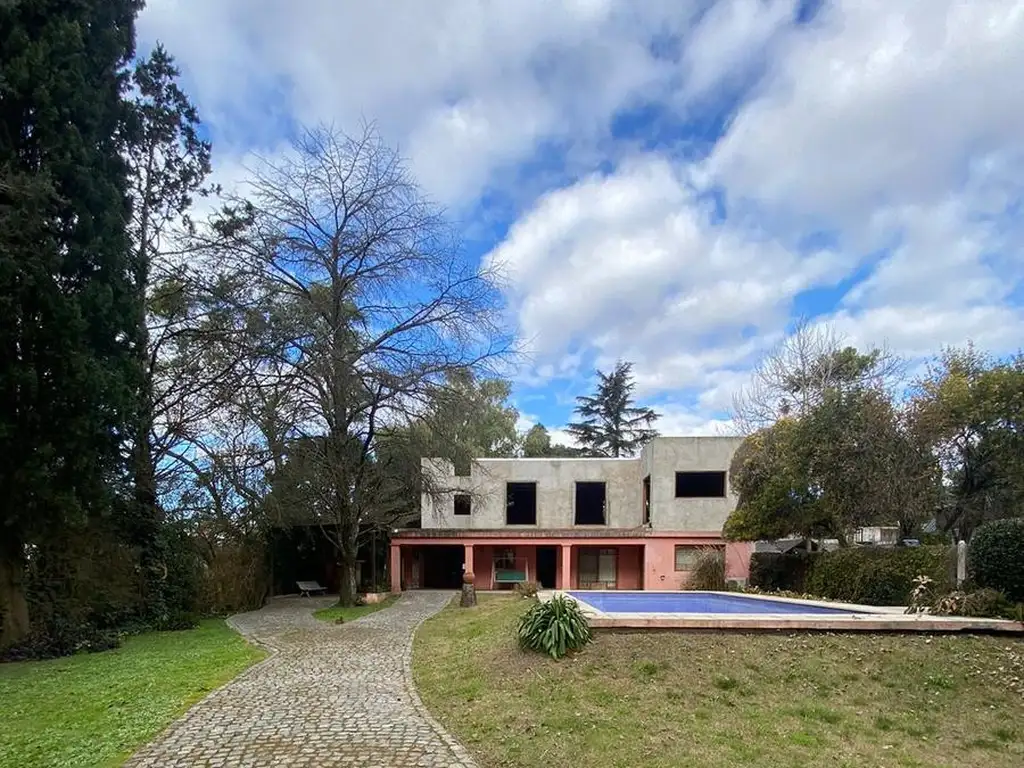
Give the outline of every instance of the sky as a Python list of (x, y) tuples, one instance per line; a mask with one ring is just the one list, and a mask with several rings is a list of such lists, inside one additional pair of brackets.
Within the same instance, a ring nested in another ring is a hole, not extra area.
[(1014, 353), (1024, 339), (1024, 0), (493, 0), (150, 0), (137, 25), (141, 50), (161, 41), (176, 58), (213, 143), (215, 179), (228, 186), (243, 177), (254, 156), (273, 157), (304, 127), (326, 122), (354, 132), (367, 119), (405, 156), (425, 195), (443, 207), (461, 232), (469, 256), (502, 273), (508, 321), (525, 353), (512, 378), (522, 428), (541, 421), (559, 438), (578, 394), (592, 390), (595, 369), (607, 370), (619, 359), (633, 362), (638, 400), (659, 410), (662, 434), (727, 434), (732, 398), (758, 360), (801, 319), (829, 325), (855, 346), (883, 345), (915, 362), (968, 340), (997, 355)]

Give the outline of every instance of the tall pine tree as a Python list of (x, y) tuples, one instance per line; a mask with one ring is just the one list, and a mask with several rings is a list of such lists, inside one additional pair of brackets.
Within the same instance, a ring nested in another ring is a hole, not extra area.
[(142, 0), (17, 0), (0, 4), (0, 505), (0, 614), (0, 647), (19, 641), (30, 629), (23, 584), (27, 546), (58, 546), (89, 520), (109, 512), (113, 493), (126, 476), (122, 444), (134, 420), (141, 371), (132, 348), (139, 308), (129, 263), (127, 169), (123, 157), (126, 68), (134, 53), (134, 21)]
[(632, 456), (648, 441), (659, 434), (653, 426), (659, 415), (650, 408), (634, 405), (632, 394), (635, 387), (630, 362), (619, 361), (610, 374), (597, 371), (598, 387), (594, 395), (576, 397), (578, 404), (574, 412), (579, 416), (579, 421), (569, 424), (566, 429), (583, 448), (587, 455), (602, 457)]
[[(132, 458), (131, 467), (135, 502), (122, 528), (131, 544), (139, 549), (144, 601), (151, 616), (161, 622), (173, 611), (187, 608), (168, 604), (169, 558), (166, 521), (158, 500), (157, 473), (176, 437), (166, 428), (168, 410), (181, 408), (177, 398), (195, 394), (195, 388), (174, 380), (174, 393), (161, 378), (161, 362), (169, 355), (166, 348), (185, 335), (194, 340), (186, 329), (151, 311), (153, 303), (168, 303), (169, 295), (180, 302), (188, 291), (186, 272), (164, 251), (175, 230), (192, 228), (188, 215), (195, 193), (206, 194), (203, 183), (210, 171), (210, 144), (199, 137), (200, 122), (197, 110), (177, 83), (179, 72), (167, 50), (158, 45), (147, 57), (136, 62), (132, 76), (133, 95), (128, 133), (129, 193), (132, 200), (131, 239), (131, 272), (138, 298), (135, 347), (142, 373), (136, 422), (130, 437)], [(193, 383), (200, 386), (206, 379), (197, 375)]]

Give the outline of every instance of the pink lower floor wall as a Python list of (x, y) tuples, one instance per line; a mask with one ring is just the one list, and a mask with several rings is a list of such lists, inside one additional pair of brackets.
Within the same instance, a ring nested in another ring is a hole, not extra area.
[[(752, 544), (723, 542), (717, 536), (630, 539), (531, 539), (526, 543), (519, 539), (489, 541), (485, 539), (462, 540), (458, 538), (393, 540), (391, 547), (391, 591), (436, 586), (450, 587), (460, 579), (462, 571), (472, 573), (474, 585), (479, 589), (495, 589), (510, 586), (511, 582), (501, 578), (512, 573), (528, 581), (551, 582), (545, 586), (566, 589), (676, 590), (688, 584), (689, 576), (684, 556), (677, 569), (677, 548), (697, 550), (710, 546), (725, 549), (727, 579), (747, 579)], [(438, 560), (444, 551), (447, 582), (438, 580)], [(546, 549), (547, 568), (537, 562), (545, 558)], [(581, 554), (587, 566), (581, 569)]]

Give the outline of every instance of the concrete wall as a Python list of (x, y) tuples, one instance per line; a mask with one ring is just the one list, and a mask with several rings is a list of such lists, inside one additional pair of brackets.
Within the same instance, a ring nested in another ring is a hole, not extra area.
[[(606, 525), (594, 527), (633, 528), (643, 525), (642, 479), (649, 474), (651, 478), (651, 525), (654, 530), (718, 532), (736, 503), (726, 482), (727, 494), (725, 498), (675, 499), (675, 471), (727, 471), (734, 453), (743, 438), (719, 437), (662, 437), (651, 441), (636, 459), (482, 459), (472, 462), (469, 476), (455, 476), (452, 463), (437, 459), (423, 459), (422, 468), (429, 492), (421, 498), (422, 526), (426, 528), (457, 529), (530, 529), (575, 528), (575, 483), (579, 481), (602, 481), (606, 483)], [(506, 486), (507, 482), (535, 482), (537, 486), (537, 523), (530, 526), (506, 526)], [(455, 493), (471, 494), (471, 515), (455, 516), (453, 500)]]
[(651, 458), (651, 521), (653, 530), (670, 531), (720, 531), (728, 515), (735, 507), (736, 502), (726, 477), (726, 496), (722, 498), (675, 498), (675, 472), (680, 471), (728, 471), (733, 455), (743, 439), (739, 437), (673, 437), (653, 440), (646, 448)]
[[(423, 472), (433, 474), (429, 484), (442, 492), (433, 494), (424, 493), (421, 503), (422, 525), (427, 528), (484, 529), (506, 528), (510, 530), (579, 527), (586, 528), (592, 526), (575, 526), (575, 483), (579, 481), (602, 481), (606, 483), (605, 525), (592, 527), (632, 528), (641, 524), (641, 485), (638, 462), (632, 459), (480, 459), (472, 463), (470, 477), (452, 476), (450, 463), (424, 459)], [(537, 497), (537, 524), (528, 526), (511, 526), (506, 524), (506, 486), (507, 482), (535, 482)], [(454, 492), (471, 493), (471, 515), (457, 517), (454, 512)]]

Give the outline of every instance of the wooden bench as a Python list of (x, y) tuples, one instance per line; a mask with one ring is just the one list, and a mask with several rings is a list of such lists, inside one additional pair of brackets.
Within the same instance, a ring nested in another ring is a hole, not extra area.
[(321, 586), (317, 581), (297, 581), (296, 583), (300, 591), (300, 596), (309, 596), (316, 592), (320, 592), (326, 594), (326, 587)]

